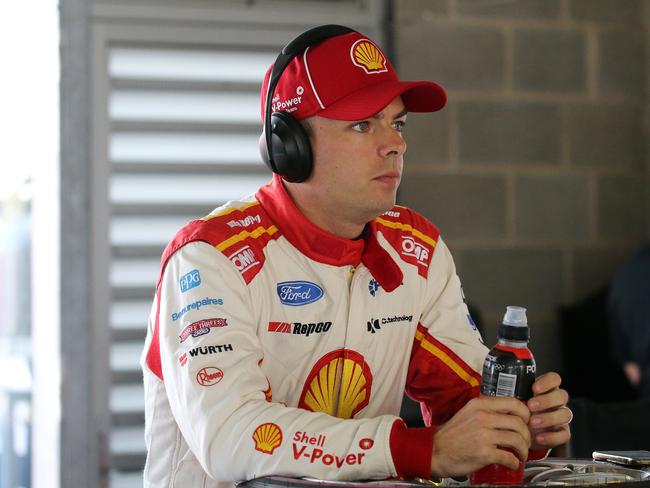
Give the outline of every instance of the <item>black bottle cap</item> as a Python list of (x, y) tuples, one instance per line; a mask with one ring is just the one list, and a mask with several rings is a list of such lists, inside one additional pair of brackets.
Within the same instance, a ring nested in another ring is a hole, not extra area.
[(498, 338), (507, 340), (518, 341), (524, 341), (528, 342), (530, 337), (529, 332), (529, 328), (526, 326), (515, 326), (504, 324), (503, 323), (499, 326), (498, 333)]

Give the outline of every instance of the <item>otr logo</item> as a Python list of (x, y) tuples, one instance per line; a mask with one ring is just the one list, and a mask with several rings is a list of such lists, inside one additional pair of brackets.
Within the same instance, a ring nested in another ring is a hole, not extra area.
[(200, 285), (201, 283), (201, 279), (200, 274), (198, 269), (194, 269), (180, 278), (180, 288), (181, 292), (185, 292), (191, 289)]

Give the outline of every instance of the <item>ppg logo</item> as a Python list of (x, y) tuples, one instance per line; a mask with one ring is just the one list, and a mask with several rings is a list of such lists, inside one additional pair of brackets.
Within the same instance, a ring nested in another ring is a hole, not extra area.
[(198, 269), (194, 269), (180, 278), (180, 288), (181, 292), (185, 292), (191, 289), (200, 285), (201, 283), (201, 279), (200, 274)]
[(277, 283), (277, 292), (281, 302), (286, 305), (293, 306), (300, 306), (315, 302), (323, 296), (323, 291), (321, 287), (313, 283), (305, 281), (293, 281), (289, 282)]

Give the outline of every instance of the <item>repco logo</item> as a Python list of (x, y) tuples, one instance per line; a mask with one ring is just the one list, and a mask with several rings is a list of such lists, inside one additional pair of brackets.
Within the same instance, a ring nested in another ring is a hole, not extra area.
[(228, 257), (240, 273), (244, 273), (246, 271), (250, 269), (254, 266), (259, 264), (259, 261), (250, 247), (247, 245), (239, 249)]
[(288, 322), (269, 322), (268, 329), (269, 332), (286, 333), (291, 333), (295, 335), (304, 335), (307, 337), (312, 334), (326, 333), (331, 328), (332, 322), (328, 321), (327, 322), (307, 323), (294, 322), (293, 325)]
[(402, 244), (402, 248), (403, 254), (407, 256), (411, 256), (415, 258), (419, 264), (426, 264), (429, 256), (429, 250), (424, 246), (418, 242), (411, 236), (403, 236)]

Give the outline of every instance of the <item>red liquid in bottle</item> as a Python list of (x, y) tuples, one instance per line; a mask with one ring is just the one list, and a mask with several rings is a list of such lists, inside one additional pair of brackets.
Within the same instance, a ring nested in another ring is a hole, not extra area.
[[(493, 485), (518, 485), (523, 484), (524, 472), (524, 464), (521, 460), (519, 463), (519, 468), (515, 470), (510, 469), (502, 465), (496, 464), (489, 465), (479, 470), (474, 472), (469, 475), (469, 480), (472, 485), (486, 484)], [(506, 449), (509, 451), (514, 453), (511, 449)]]

